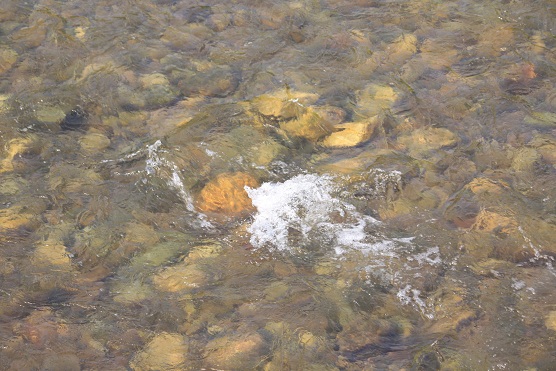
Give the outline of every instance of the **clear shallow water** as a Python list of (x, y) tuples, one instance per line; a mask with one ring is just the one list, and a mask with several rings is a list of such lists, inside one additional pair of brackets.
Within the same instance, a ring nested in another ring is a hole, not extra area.
[(30, 1), (4, 1), (0, 11), (0, 134), (3, 146), (0, 161), (0, 369), (13, 370), (133, 369), (392, 370), (550, 370), (555, 361), (556, 306), (554, 265), (556, 225), (556, 125), (554, 4), (548, 1), (525, 4), (517, 2), (348, 1), (244, 2), (139, 1), (134, 3)]

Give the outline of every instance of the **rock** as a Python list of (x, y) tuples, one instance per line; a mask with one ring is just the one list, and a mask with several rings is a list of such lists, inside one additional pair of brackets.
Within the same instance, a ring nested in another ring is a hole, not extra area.
[(209, 341), (205, 349), (207, 354), (206, 362), (209, 366), (217, 369), (240, 370), (255, 369), (260, 362), (261, 356), (266, 349), (266, 345), (262, 336), (255, 332), (244, 333), (240, 332), (236, 335), (231, 335), (219, 337), (213, 340)]
[(368, 141), (372, 136), (377, 126), (379, 126), (381, 122), (377, 115), (367, 121), (346, 123), (340, 124), (335, 126), (336, 131), (328, 136), (322, 141), (322, 145), (329, 148), (340, 148), (355, 147)]
[(513, 218), (502, 215), (498, 213), (489, 211), (482, 209), (478, 214), (475, 223), (470, 227), (474, 230), (486, 232), (491, 232), (495, 231), (500, 234), (507, 234), (515, 230), (518, 226), (517, 221)]
[(28, 27), (21, 28), (12, 34), (12, 40), (19, 44), (28, 48), (33, 48), (37, 47), (42, 44), (46, 37), (49, 26), (45, 21), (41, 19), (37, 19), (33, 24)]
[(57, 354), (46, 357), (40, 370), (43, 371), (80, 371), (81, 367), (79, 358), (74, 354)]
[(192, 249), (188, 255), (188, 260), (191, 261), (198, 259), (214, 257), (218, 256), (222, 252), (222, 248), (221, 244), (215, 241), (215, 242), (205, 244), (196, 246)]
[(553, 165), (556, 165), (556, 140), (554, 137), (547, 135), (537, 135), (527, 144), (536, 149), (542, 156), (545, 161)]
[(92, 154), (101, 152), (102, 151), (109, 147), (111, 142), (109, 138), (104, 135), (100, 133), (88, 133), (80, 138), (79, 141), (82, 149), (87, 152)]
[(433, 69), (438, 70), (449, 67), (456, 62), (460, 54), (453, 44), (443, 43), (434, 38), (430, 38), (423, 41), (420, 47), (420, 52), (419, 56), (428, 69)]
[(178, 82), (178, 86), (186, 96), (191, 97), (198, 95), (209, 97), (226, 97), (234, 93), (239, 84), (239, 76), (229, 67), (223, 67), (214, 65), (216, 66), (198, 66), (198, 70), (190, 75), (183, 78)]
[(197, 206), (201, 211), (206, 212), (218, 213), (233, 216), (240, 216), (255, 210), (244, 188), (246, 186), (253, 188), (258, 187), (259, 183), (254, 177), (246, 173), (237, 172), (239, 173), (226, 173), (218, 175), (216, 178), (207, 183), (200, 193), (197, 202)]
[[(251, 102), (254, 109), (263, 115), (287, 120), (295, 117), (304, 112), (304, 108), (315, 103), (319, 97), (317, 94), (307, 93), (287, 90), (287, 91), (280, 90), (254, 98)], [(316, 109), (319, 114), (323, 113)]]
[(550, 311), (546, 317), (545, 322), (545, 326), (549, 329), (555, 331), (556, 331), (556, 311)]
[[(450, 197), (445, 206), (444, 218), (460, 228), (471, 228), (476, 222), (479, 214), (483, 208), (493, 206), (497, 203), (500, 196), (509, 190), (509, 186), (502, 182), (498, 182), (485, 178), (475, 178), (456, 193)], [(492, 230), (496, 228), (492, 223), (488, 221), (489, 213), (483, 213), (480, 223), (476, 225), (476, 230)], [(510, 221), (505, 219), (499, 219), (500, 225), (511, 225)], [(489, 216), (500, 216), (496, 213)], [(498, 222), (492, 221), (495, 225)]]
[[(28, 187), (29, 183), (24, 178), (10, 174), (10, 175), (2, 177), (0, 183), (0, 195), (13, 196), (24, 191)], [(0, 169), (0, 173), (2, 172)]]
[(0, 231), (4, 233), (9, 230), (13, 230), (21, 228), (32, 228), (36, 221), (34, 214), (26, 212), (31, 210), (24, 206), (13, 206), (5, 209), (0, 209)]
[(381, 114), (385, 110), (390, 109), (399, 97), (399, 93), (390, 86), (384, 85), (371, 84), (356, 93), (357, 103), (356, 111), (358, 115), (362, 116), (363, 119)]
[(513, 158), (511, 168), (518, 172), (533, 172), (538, 165), (542, 162), (542, 158), (538, 151), (533, 148), (521, 147), (517, 152)]
[(397, 38), (388, 46), (389, 58), (390, 63), (398, 64), (402, 63), (410, 57), (417, 52), (417, 37), (413, 34), (402, 34)]
[(0, 163), (0, 173), (14, 170), (14, 162), (17, 158), (26, 156), (32, 154), (30, 155), (38, 154), (40, 150), (40, 144), (37, 136), (33, 135), (29, 135), (23, 138), (15, 138), (9, 141), (6, 145), (6, 151), (5, 149), (6, 156)]
[(180, 29), (171, 26), (167, 27), (161, 37), (161, 41), (179, 50), (198, 50), (203, 44), (201, 39), (190, 32), (185, 32)]
[(141, 244), (147, 246), (151, 246), (157, 243), (159, 240), (158, 236), (153, 227), (143, 224), (132, 222), (126, 226), (125, 233), (125, 241), (130, 243)]
[(419, 158), (425, 158), (429, 156), (437, 154), (437, 150), (453, 147), (459, 142), (458, 136), (447, 129), (443, 128), (422, 128), (399, 137), (396, 143), (399, 148), (403, 150), (407, 150), (410, 155)]
[(5, 47), (1, 49), (0, 50), (0, 74), (2, 74), (7, 71), (14, 65), (17, 60), (18, 56), (17, 52), (9, 48)]
[(211, 14), (207, 19), (206, 23), (208, 27), (212, 30), (216, 32), (218, 32), (222, 31), (227, 28), (231, 21), (231, 17), (229, 14), (221, 13), (219, 14)]
[(117, 284), (111, 287), (111, 293), (115, 302), (128, 304), (133, 303), (138, 303), (151, 297), (156, 294), (153, 291), (151, 287), (145, 284), (139, 280), (135, 280), (130, 282), (126, 281), (123, 281), (120, 279)]
[(335, 126), (341, 124), (344, 120), (346, 116), (346, 111), (339, 107), (327, 105), (325, 106), (317, 106), (313, 107), (316, 113), (318, 114), (325, 120), (329, 123)]
[(35, 113), (36, 118), (42, 123), (51, 124), (57, 123), (61, 121), (65, 118), (66, 114), (63, 109), (57, 107), (45, 106), (41, 106)]
[(334, 127), (320, 116), (313, 109), (308, 108), (304, 113), (293, 119), (279, 123), (279, 127), (290, 137), (304, 138), (312, 142), (316, 142), (323, 137), (330, 134), (334, 131)]
[(209, 280), (208, 276), (198, 265), (189, 263), (189, 261), (185, 261), (167, 268), (153, 277), (153, 281), (157, 288), (164, 291), (171, 292), (187, 291), (205, 285)]
[(34, 252), (33, 257), (34, 261), (36, 265), (45, 265), (43, 264), (54, 265), (60, 267), (69, 267), (71, 263), (68, 253), (65, 246), (59, 242), (50, 240), (49, 240), (39, 243)]
[(148, 88), (154, 85), (169, 85), (169, 81), (168, 78), (164, 75), (160, 73), (153, 73), (155, 74), (151, 74), (140, 76), (139, 80), (143, 88)]
[(176, 333), (166, 333), (164, 332), (155, 336), (141, 351), (136, 354), (130, 362), (130, 367), (135, 371), (169, 370), (183, 370), (186, 366), (188, 349), (187, 340), (184, 336)]
[(430, 328), (431, 333), (444, 333), (454, 331), (458, 331), (462, 328), (478, 318), (478, 313), (467, 304), (464, 298), (465, 293), (463, 289), (455, 287), (450, 290), (442, 288), (436, 301), (435, 309), (436, 317), (431, 329)]

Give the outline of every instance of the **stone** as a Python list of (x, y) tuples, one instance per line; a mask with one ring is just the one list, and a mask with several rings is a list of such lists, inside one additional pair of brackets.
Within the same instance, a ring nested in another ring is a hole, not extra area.
[[(251, 101), (251, 104), (256, 111), (265, 116), (275, 117), (281, 119), (290, 119), (299, 115), (299, 113), (304, 111), (304, 108), (316, 103), (319, 97), (317, 94), (287, 90), (287, 91), (280, 90), (271, 93), (258, 96)], [(322, 113), (315, 108), (319, 114)]]
[(35, 219), (35, 215), (25, 212), (28, 207), (14, 206), (0, 210), (0, 231), (14, 230), (20, 228), (30, 228), (32, 224), (34, 224)]
[(239, 84), (239, 79), (237, 74), (229, 67), (223, 67), (215, 65), (205, 66), (199, 65), (194, 73), (181, 79), (178, 83), (178, 87), (181, 89), (182, 93), (189, 97), (193, 97), (197, 95), (208, 97), (226, 97), (234, 93)]
[(293, 119), (279, 123), (279, 127), (290, 137), (304, 138), (312, 142), (316, 142), (320, 139), (330, 134), (334, 131), (334, 127), (313, 110), (309, 108), (306, 112)]
[(542, 157), (538, 151), (533, 148), (523, 147), (518, 150), (513, 158), (511, 168), (518, 172), (530, 172), (534, 171), (537, 165), (541, 163)]
[(60, 267), (69, 267), (71, 263), (68, 253), (65, 246), (59, 242), (55, 241), (48, 240), (43, 242), (39, 243), (34, 252), (33, 257), (34, 260), (37, 265), (42, 265), (46, 264), (53, 265)]
[(231, 21), (231, 17), (229, 14), (221, 13), (219, 14), (211, 14), (207, 19), (206, 23), (208, 27), (212, 30), (216, 32), (218, 32), (222, 31), (227, 28)]
[(419, 158), (425, 158), (431, 155), (437, 154), (437, 150), (451, 148), (458, 144), (459, 140), (458, 136), (449, 130), (444, 128), (421, 128), (407, 134), (400, 136), (396, 142), (399, 149), (406, 150), (411, 156)]
[(325, 120), (329, 123), (335, 126), (341, 124), (344, 120), (346, 116), (346, 111), (339, 107), (327, 105), (325, 106), (315, 106), (313, 107), (316, 113), (318, 114)]
[(475, 223), (471, 226), (472, 230), (487, 232), (492, 232), (496, 230), (497, 233), (507, 234), (514, 230), (518, 227), (517, 221), (513, 218), (501, 215), (501, 214), (483, 209), (482, 208), (476, 217)]
[(157, 288), (164, 291), (171, 292), (187, 291), (204, 285), (208, 282), (209, 278), (208, 276), (198, 265), (189, 263), (189, 261), (185, 261), (176, 265), (166, 268), (162, 271), (153, 277), (153, 281)]
[(254, 177), (246, 173), (238, 172), (236, 173), (224, 173), (219, 175), (214, 179), (207, 183), (198, 196), (197, 207), (204, 212), (218, 213), (231, 216), (240, 216), (255, 210), (244, 188), (246, 186), (253, 188), (258, 187), (259, 183)]
[(17, 60), (18, 56), (17, 52), (9, 48), (5, 47), (1, 49), (0, 50), (0, 74), (2, 74), (9, 70), (15, 63)]
[(40, 369), (42, 371), (80, 371), (81, 367), (79, 358), (74, 354), (54, 354), (46, 357)]
[(413, 55), (417, 52), (417, 37), (413, 34), (402, 34), (397, 38), (388, 46), (389, 58), (389, 62), (396, 64), (402, 63)]
[(545, 320), (545, 326), (549, 329), (555, 331), (556, 331), (556, 311), (550, 311), (546, 317)]
[(130, 362), (131, 369), (135, 371), (172, 370), (183, 370), (186, 366), (188, 347), (186, 338), (182, 335), (175, 333), (168, 333), (164, 332), (155, 336), (141, 351), (136, 354)]
[(151, 246), (157, 243), (159, 240), (158, 236), (153, 227), (151, 226), (139, 223), (131, 222), (126, 226), (125, 233), (125, 241), (131, 243), (142, 244), (146, 246)]
[(547, 135), (537, 135), (527, 144), (535, 149), (543, 156), (543, 160), (553, 165), (556, 165), (556, 140), (554, 137)]
[(139, 80), (144, 89), (152, 86), (155, 85), (169, 85), (169, 81), (167, 77), (164, 75), (160, 73), (153, 73), (155, 74), (151, 74), (140, 76)]
[(42, 44), (46, 37), (49, 25), (45, 24), (45, 21), (41, 19), (37, 19), (33, 24), (28, 27), (21, 28), (12, 34), (12, 40), (19, 44), (28, 48), (33, 48), (37, 47)]
[(111, 292), (113, 296), (113, 301), (120, 303), (138, 303), (151, 297), (155, 294), (150, 287), (140, 280), (134, 280), (130, 282), (120, 280), (120, 281), (111, 288)]
[(179, 50), (198, 50), (202, 44), (202, 40), (198, 37), (194, 35), (190, 32), (184, 31), (171, 26), (167, 27), (161, 37), (161, 41)]
[(377, 115), (367, 121), (345, 123), (334, 126), (337, 131), (329, 135), (322, 141), (322, 145), (329, 148), (342, 148), (355, 147), (361, 145), (370, 140), (377, 126), (379, 126), (381, 122)]
[(109, 138), (104, 135), (100, 133), (88, 133), (80, 138), (79, 142), (83, 150), (89, 153), (98, 153), (104, 150), (109, 147), (111, 142)]
[(217, 369), (240, 370), (244, 370), (256, 368), (260, 361), (266, 347), (264, 340), (261, 335), (253, 331), (247, 334), (240, 332), (236, 335), (222, 336), (210, 341), (205, 348), (207, 356), (206, 361), (207, 365)]
[(5, 149), (6, 156), (0, 163), (0, 173), (14, 170), (14, 165), (13, 161), (17, 158), (23, 156), (27, 154), (36, 154), (40, 151), (38, 137), (34, 135), (29, 135), (23, 138), (15, 138), (11, 140), (5, 145), (6, 151)]
[(46, 106), (41, 106), (35, 113), (37, 119), (43, 123), (57, 123), (62, 121), (66, 116), (64, 110), (58, 107)]
[(400, 94), (392, 87), (387, 85), (370, 84), (356, 93), (357, 105), (356, 110), (357, 114), (363, 118), (372, 117), (380, 114), (385, 110), (390, 109), (397, 100)]

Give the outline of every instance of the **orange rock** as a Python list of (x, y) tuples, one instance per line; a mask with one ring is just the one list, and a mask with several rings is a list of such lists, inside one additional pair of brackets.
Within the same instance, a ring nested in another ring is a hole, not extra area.
[(237, 173), (225, 173), (219, 175), (205, 186), (200, 193), (197, 205), (199, 209), (205, 212), (213, 212), (225, 214), (238, 215), (254, 210), (251, 200), (248, 196), (244, 188), (245, 186), (256, 187), (259, 185), (256, 179), (248, 174), (239, 172)]

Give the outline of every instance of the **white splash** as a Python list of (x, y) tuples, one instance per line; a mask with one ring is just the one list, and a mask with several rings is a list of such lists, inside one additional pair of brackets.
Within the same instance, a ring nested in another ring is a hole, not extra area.
[(254, 220), (248, 230), (251, 234), (250, 242), (255, 247), (269, 246), (281, 250), (289, 250), (313, 242), (334, 246), (337, 253), (341, 253), (347, 248), (362, 248), (369, 247), (365, 241), (366, 235), (364, 228), (369, 224), (378, 222), (369, 216), (365, 216), (357, 212), (354, 206), (344, 202), (332, 195), (334, 188), (332, 178), (325, 175), (306, 174), (297, 176), (282, 183), (265, 183), (258, 189), (246, 187), (247, 192), (257, 210)]

